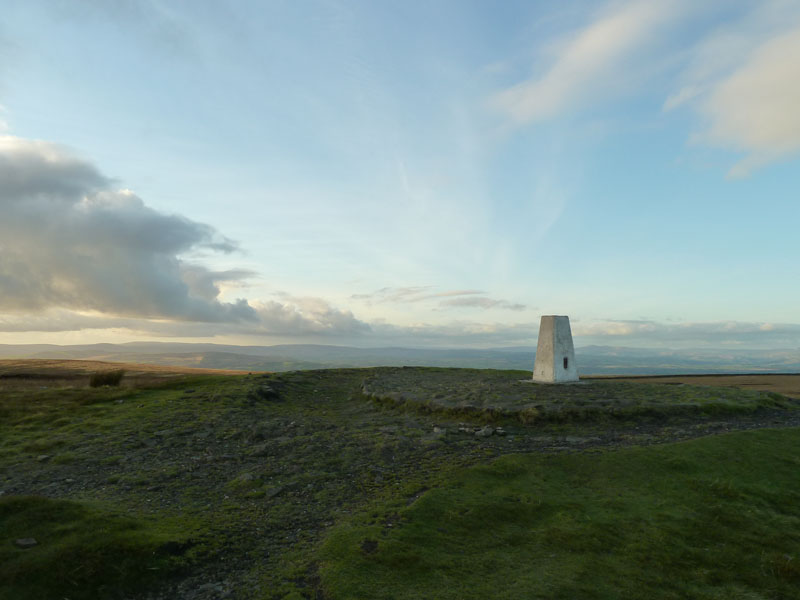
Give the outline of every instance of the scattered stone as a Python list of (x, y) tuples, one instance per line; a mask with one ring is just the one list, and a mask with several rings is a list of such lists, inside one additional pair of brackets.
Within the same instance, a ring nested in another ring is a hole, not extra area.
[(38, 545), (38, 541), (34, 538), (20, 538), (16, 539), (14, 543), (18, 548), (25, 549), (31, 548)]
[(489, 437), (493, 435), (494, 431), (494, 429), (490, 426), (486, 426), (473, 433), (477, 437)]
[(443, 435), (447, 433), (447, 429), (443, 427), (435, 426), (434, 425), (433, 432), (437, 434), (441, 434)]
[(42, 454), (42, 455), (37, 456), (36, 460), (39, 462), (45, 462), (51, 458), (51, 455)]
[(501, 427), (499, 427), (494, 430), (495, 435), (501, 436), (505, 436), (506, 435), (506, 431)]

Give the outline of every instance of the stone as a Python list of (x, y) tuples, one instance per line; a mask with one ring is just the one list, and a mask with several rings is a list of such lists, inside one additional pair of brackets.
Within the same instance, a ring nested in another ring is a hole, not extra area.
[(477, 437), (490, 437), (494, 432), (494, 428), (490, 426), (486, 426), (476, 431), (474, 435)]
[(263, 443), (252, 447), (247, 453), (250, 457), (265, 457), (270, 455), (270, 449), (268, 443)]
[(541, 317), (535, 362), (532, 381), (542, 383), (559, 383), (579, 381), (569, 320), (568, 316), (545, 315)]
[(20, 538), (16, 539), (14, 543), (18, 548), (25, 549), (31, 548), (38, 545), (38, 541), (34, 538)]
[(51, 455), (48, 455), (45, 454), (37, 456), (36, 460), (39, 462), (45, 462), (51, 458)]

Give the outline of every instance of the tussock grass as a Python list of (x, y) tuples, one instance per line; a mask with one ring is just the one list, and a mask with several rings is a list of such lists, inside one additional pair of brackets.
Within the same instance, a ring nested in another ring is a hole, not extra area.
[[(322, 581), (327, 598), (436, 598), (441, 599), (516, 598), (697, 598), (797, 598), (800, 581), (800, 429), (734, 433), (658, 447), (634, 448), (604, 453), (547, 456), (517, 455), (503, 457), (490, 465), (465, 469), (440, 488), (429, 491), (409, 506), (393, 501), (376, 506), (334, 529), (322, 547)], [(385, 525), (390, 514), (392, 527)]]
[(90, 375), (89, 380), (89, 386), (95, 388), (104, 386), (117, 387), (120, 385), (125, 373), (123, 369), (97, 372)]

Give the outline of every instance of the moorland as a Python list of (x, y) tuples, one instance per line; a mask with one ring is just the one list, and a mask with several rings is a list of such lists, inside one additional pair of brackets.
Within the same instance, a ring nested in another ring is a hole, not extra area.
[[(561, 386), (530, 384), (530, 371), (384, 367), (256, 373), (75, 361), (0, 361), (0, 598), (255, 599), (448, 598), (797, 598), (800, 581), (800, 375), (698, 378), (596, 378)], [(91, 387), (93, 373), (125, 369), (119, 385)]]

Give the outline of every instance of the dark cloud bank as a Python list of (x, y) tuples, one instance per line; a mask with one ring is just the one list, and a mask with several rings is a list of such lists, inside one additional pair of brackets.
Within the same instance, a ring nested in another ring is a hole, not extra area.
[[(269, 303), (252, 306), (245, 298), (229, 302), (220, 300), (220, 284), (242, 281), (254, 274), (243, 270), (216, 271), (186, 257), (203, 250), (226, 254), (236, 250), (236, 244), (207, 225), (176, 215), (163, 214), (149, 207), (131, 191), (115, 189), (114, 182), (64, 148), (50, 143), (3, 136), (0, 144), (0, 313), (26, 315), (56, 312), (55, 316), (33, 318), (39, 330), (96, 327), (133, 326), (138, 319), (221, 324), (226, 329), (260, 333), (354, 333), (369, 328), (350, 313), (317, 303)], [(21, 327), (20, 319), (6, 317), (0, 325), (6, 331)], [(98, 319), (67, 313), (63, 310), (99, 313)], [(148, 329), (160, 328), (151, 322)]]

